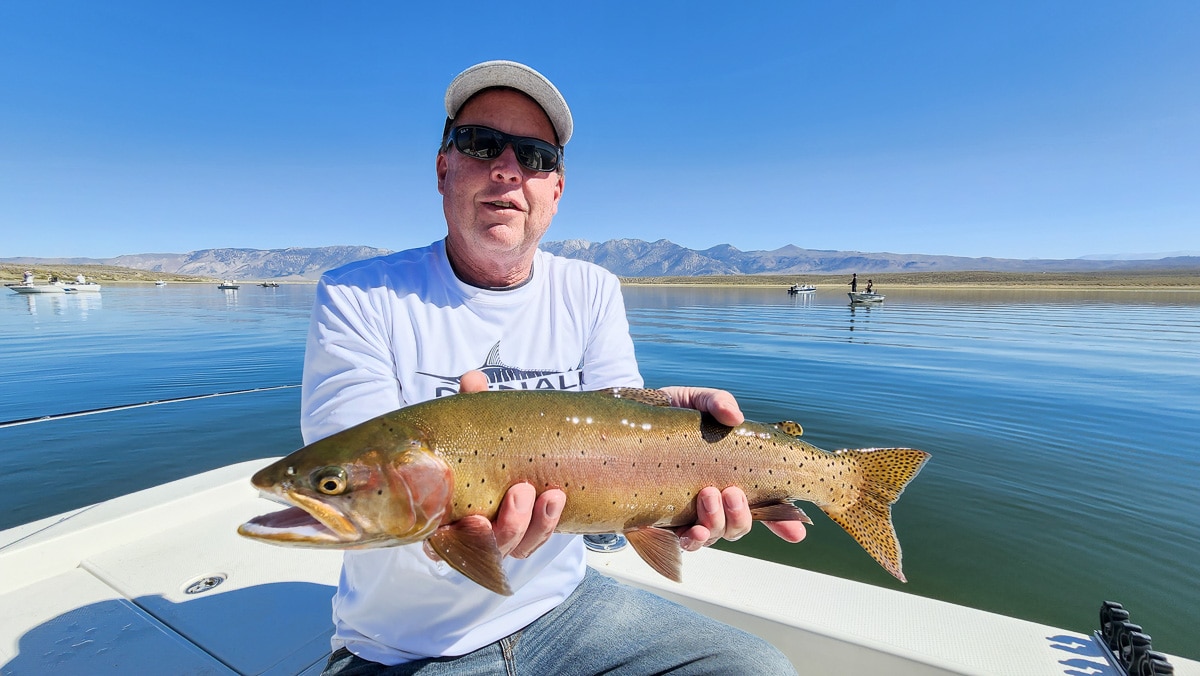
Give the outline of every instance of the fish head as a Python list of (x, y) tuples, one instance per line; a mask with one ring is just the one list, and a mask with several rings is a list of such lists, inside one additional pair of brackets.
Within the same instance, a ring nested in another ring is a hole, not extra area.
[(259, 516), (243, 524), (238, 530), (241, 535), (274, 544), (316, 548), (359, 549), (401, 545), (422, 541), (435, 532), (449, 512), (454, 477), (449, 466), (433, 452), (421, 433), (396, 424), (373, 425), (377, 419), (317, 441), (258, 471), (250, 481), (266, 497), (291, 506), (287, 509)]

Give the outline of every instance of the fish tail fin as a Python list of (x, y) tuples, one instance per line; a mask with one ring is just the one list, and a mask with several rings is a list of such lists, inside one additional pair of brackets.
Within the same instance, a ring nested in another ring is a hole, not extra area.
[(897, 501), (906, 485), (919, 471), (930, 455), (920, 450), (900, 448), (841, 451), (841, 455), (849, 457), (858, 467), (862, 477), (856, 499), (848, 503), (824, 505), (822, 510), (852, 536), (865, 551), (890, 573), (902, 582), (907, 582), (901, 567), (902, 558), (900, 545), (891, 520), (891, 505)]

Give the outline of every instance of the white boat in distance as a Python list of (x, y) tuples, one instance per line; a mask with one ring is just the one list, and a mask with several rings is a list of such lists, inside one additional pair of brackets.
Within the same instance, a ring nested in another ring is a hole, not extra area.
[(885, 296), (876, 292), (852, 292), (848, 292), (851, 304), (861, 304), (882, 302), (885, 298)]
[(240, 285), (236, 281), (232, 280), (224, 280), (218, 285), (217, 289), (232, 290), (236, 290), (240, 288)]
[(101, 291), (101, 285), (93, 282), (79, 283), (66, 283), (59, 281), (43, 284), (24, 283), (16, 284), (6, 284), (5, 286), (16, 293), (23, 294), (64, 293), (87, 292), (97, 292)]
[[(330, 550), (272, 547), (236, 535), (237, 525), (278, 506), (260, 498), (248, 480), (252, 473), (276, 459), (270, 458), (227, 466), (0, 532), (0, 661), (0, 674), (320, 674), (329, 654), (332, 629), (330, 602), (337, 584), (342, 553)], [(629, 548), (612, 553), (588, 553), (588, 565), (619, 580), (646, 589), (765, 638), (781, 649), (803, 674), (934, 676), (957, 674), (1033, 676), (1122, 676), (1097, 637), (713, 549), (684, 554), (684, 583), (674, 583), (655, 572)], [(1177, 676), (1200, 676), (1200, 661), (1168, 657)]]
[(814, 293), (816, 290), (815, 285), (807, 284), (801, 285), (795, 284), (788, 288), (788, 294)]
[(15, 284), (6, 284), (5, 286), (16, 293), (23, 294), (64, 293), (66, 285), (61, 282), (52, 282), (54, 283), (40, 284), (25, 283)]

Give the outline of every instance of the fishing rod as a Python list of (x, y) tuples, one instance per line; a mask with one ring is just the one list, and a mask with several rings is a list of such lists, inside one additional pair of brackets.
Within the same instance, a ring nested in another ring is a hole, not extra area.
[(284, 385), (254, 388), (198, 395), (194, 395), (155, 400), (138, 403), (103, 407), (72, 412), (33, 417), (0, 422), (0, 429), (22, 425), (110, 412), (164, 404), (226, 396), (286, 389), (300, 387), (299, 384)]

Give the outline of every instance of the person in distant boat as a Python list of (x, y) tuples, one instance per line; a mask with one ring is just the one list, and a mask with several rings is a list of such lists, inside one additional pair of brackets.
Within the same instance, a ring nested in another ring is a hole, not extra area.
[(76, 283), (79, 284), (85, 284), (86, 282), (85, 276), (81, 273), (76, 275)]
[(873, 291), (873, 280), (869, 278), (867, 282), (866, 289), (866, 293), (872, 293)]
[[(509, 61), (490, 61), (468, 68), (452, 80), (445, 96), (447, 118), (434, 165), (448, 236), (428, 246), (352, 263), (324, 274), (317, 287), (303, 370), (301, 430), (307, 444), (394, 409), (439, 397), (492, 389), (596, 389), (642, 386), (617, 277), (596, 265), (555, 256), (537, 248), (555, 213), (564, 187), (564, 147), (573, 134), (573, 118), (559, 90), (533, 68)], [(795, 674), (785, 656), (767, 642), (587, 568), (582, 536), (553, 533), (568, 496), (558, 489), (539, 491), (525, 482), (510, 487), (493, 522), (475, 516), (473, 526), (493, 533), (515, 593), (503, 598), (425, 554), (422, 544), (346, 552), (333, 605), (333, 652), (323, 672), (328, 675), (397, 673), (476, 674), (705, 673)], [(681, 530), (680, 544), (688, 551), (746, 534), (753, 521), (741, 488), (707, 487), (697, 497), (698, 524)], [(707, 388), (665, 387), (674, 405), (700, 409), (731, 426), (744, 420), (731, 393)], [(785, 540), (798, 541), (805, 535), (799, 520), (766, 524)]]
[(32, 285), (34, 282), (34, 275), (32, 271), (26, 270), (23, 274), (23, 285)]
[(858, 281), (857, 280), (857, 274), (852, 272), (852, 278), (849, 284), (851, 287), (851, 292), (857, 292)]
[(52, 284), (58, 283), (59, 279), (57, 275), (50, 275), (48, 281)]

